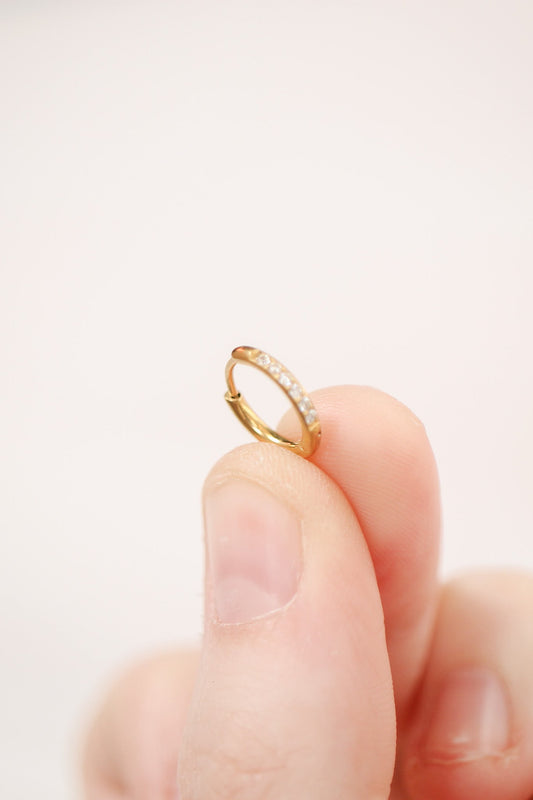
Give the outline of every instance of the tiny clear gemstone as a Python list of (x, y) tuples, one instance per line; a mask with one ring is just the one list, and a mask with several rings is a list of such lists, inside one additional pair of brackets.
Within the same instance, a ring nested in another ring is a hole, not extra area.
[(270, 363), (269, 370), (271, 374), (277, 377), (280, 374), (281, 370), (278, 364), (274, 363)]
[(282, 373), (279, 379), (280, 384), (285, 388), (289, 388), (291, 386), (292, 382), (291, 378), (286, 374), (288, 373)]
[(305, 417), (305, 423), (309, 425), (313, 423), (316, 419), (316, 412), (312, 409)]
[(295, 400), (298, 400), (301, 396), (302, 392), (301, 387), (296, 383), (295, 382), (289, 391), (289, 395)]
[(299, 402), (298, 407), (299, 409), (303, 414), (311, 409), (311, 403), (308, 397), (305, 397)]
[(262, 353), (256, 358), (256, 363), (263, 367), (267, 367), (270, 363), (270, 358), (266, 353)]

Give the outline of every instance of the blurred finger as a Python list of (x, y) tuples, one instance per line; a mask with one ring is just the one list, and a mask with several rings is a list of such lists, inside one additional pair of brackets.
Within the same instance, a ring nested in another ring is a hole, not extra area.
[(493, 574), (466, 575), (450, 583), (443, 592), (434, 640), (422, 689), (403, 749), (401, 773), (408, 797), (414, 800), (470, 800), (477, 797), (486, 800), (528, 800), (533, 793), (533, 577), (520, 574)]
[(176, 782), (176, 765), (185, 716), (197, 668), (198, 653), (184, 650), (156, 656), (134, 666), (118, 679), (110, 691), (87, 736), (83, 756), (84, 800), (175, 800)]

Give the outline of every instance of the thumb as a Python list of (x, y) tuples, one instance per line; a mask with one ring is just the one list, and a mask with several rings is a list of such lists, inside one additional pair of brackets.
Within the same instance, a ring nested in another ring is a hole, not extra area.
[(183, 737), (178, 770), (179, 800), (300, 800), (303, 796), (315, 800), (388, 800), (395, 755), (395, 724), (393, 695), (380, 600), (372, 564), (358, 521), (339, 487), (316, 466), (274, 444), (253, 444), (239, 448), (222, 458), (209, 475), (203, 492), (207, 551), (205, 637), (199, 673)]

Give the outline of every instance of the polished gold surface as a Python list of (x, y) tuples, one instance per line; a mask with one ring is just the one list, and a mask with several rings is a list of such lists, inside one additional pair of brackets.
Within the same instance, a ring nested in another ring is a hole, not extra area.
[[(235, 414), (244, 425), (257, 439), (280, 445), (303, 457), (308, 457), (317, 449), (321, 435), (321, 428), (317, 413), (310, 399), (301, 385), (286, 367), (267, 353), (259, 349), (246, 346), (242, 346), (234, 349), (227, 363), (225, 372), (228, 389), (224, 397)], [(295, 442), (287, 439), (272, 429), (256, 414), (236, 387), (234, 376), (234, 369), (237, 364), (247, 364), (261, 371), (281, 387), (297, 412), (302, 426), (302, 438)]]

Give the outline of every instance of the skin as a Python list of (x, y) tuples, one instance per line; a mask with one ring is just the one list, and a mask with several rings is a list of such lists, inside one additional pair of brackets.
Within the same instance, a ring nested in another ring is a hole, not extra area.
[[(84, 800), (302, 800), (429, 800), (531, 800), (533, 785), (533, 579), (525, 573), (469, 573), (441, 586), (437, 578), (441, 517), (437, 471), (424, 426), (412, 412), (392, 397), (368, 387), (342, 386), (317, 391), (311, 396), (321, 419), (323, 439), (315, 455), (307, 461), (274, 445), (255, 442), (223, 455), (204, 481), (204, 504), (224, 487), (231, 513), (245, 513), (238, 504), (249, 493), (258, 518), (270, 511), (261, 505), (262, 489), (297, 517), (303, 529), (304, 564), (294, 597), (275, 611), (241, 622), (221, 622), (216, 613), (213, 564), (206, 558), (205, 631), (201, 652), (179, 650), (160, 654), (132, 667), (113, 685), (85, 735), (82, 760)], [(290, 412), (277, 427), (290, 438), (298, 437), (297, 419)]]

